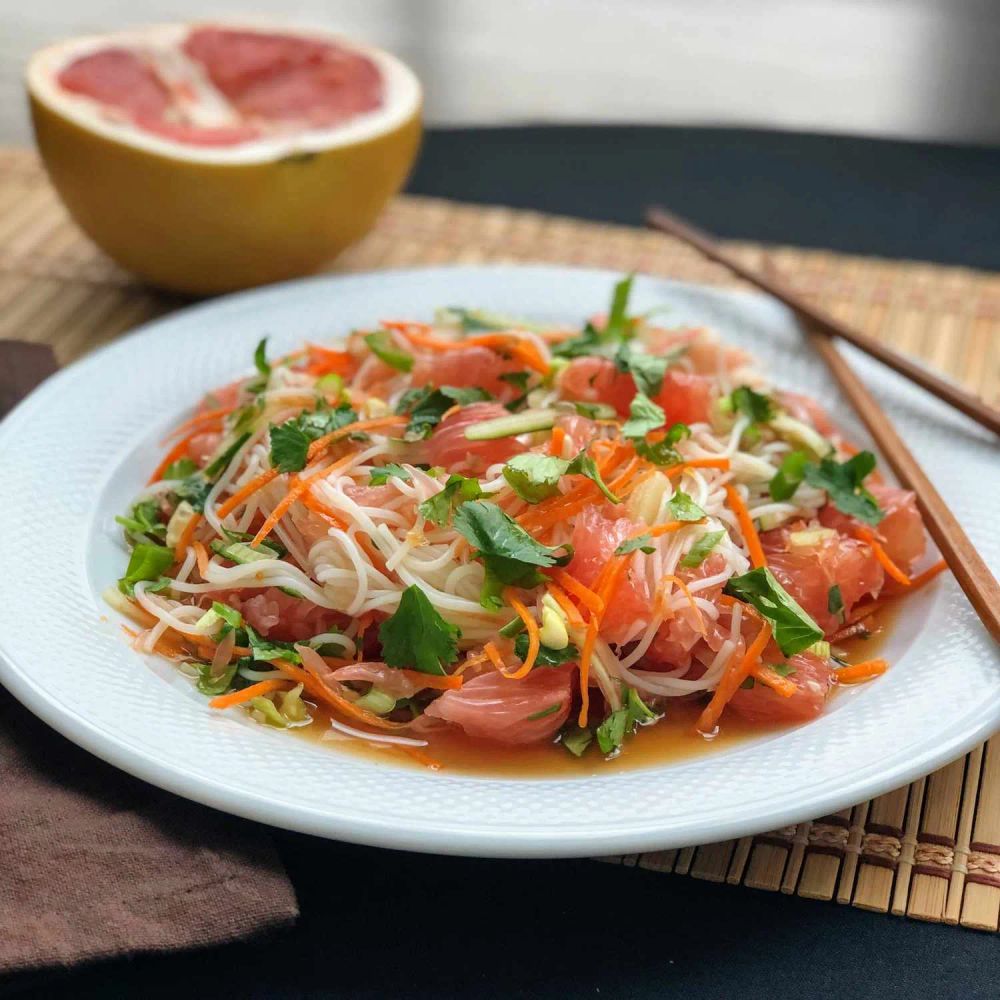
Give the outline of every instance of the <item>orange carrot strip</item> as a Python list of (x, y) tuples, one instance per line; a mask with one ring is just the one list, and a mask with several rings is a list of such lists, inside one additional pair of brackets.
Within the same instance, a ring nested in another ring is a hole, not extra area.
[(226, 517), (238, 506), (256, 492), (272, 482), (279, 474), (278, 470), (272, 468), (266, 470), (240, 488), (215, 510), (220, 519)]
[(578, 726), (583, 729), (587, 726), (589, 714), (589, 676), (590, 664), (599, 629), (599, 620), (595, 617), (591, 621), (587, 629), (579, 660), (581, 705), (578, 717)]
[(753, 567), (758, 568), (766, 566), (766, 558), (751, 516), (749, 510), (736, 489), (730, 484), (725, 485), (729, 505), (736, 515)]
[(203, 518), (201, 513), (195, 512), (188, 521), (179, 537), (175, 547), (175, 560), (179, 562), (183, 560), (196, 530)]
[(296, 500), (300, 498), (309, 491), (313, 483), (324, 476), (330, 475), (349, 464), (354, 459), (354, 454), (348, 454), (330, 465), (317, 469), (307, 469), (305, 474), (301, 476), (293, 474), (289, 490), (267, 518), (251, 542), (252, 547), (258, 545), (273, 529)]
[(571, 575), (563, 569), (552, 569), (549, 574), (567, 591), (576, 598), (594, 615), (601, 615), (604, 611), (604, 603), (598, 595), (578, 581)]
[(499, 672), (504, 673), (505, 667), (503, 660), (497, 648), (493, 642), (489, 641), (484, 646), (484, 652), (490, 660), (493, 665)]
[(730, 458), (722, 457), (687, 459), (680, 465), (672, 467), (667, 472), (672, 473), (676, 470), (682, 471), (689, 468), (711, 468), (723, 470), (730, 470)]
[(888, 555), (873, 533), (866, 528), (858, 527), (854, 533), (857, 538), (869, 545), (879, 563), (887, 574), (895, 581), (903, 586), (910, 587), (912, 583), (910, 577), (901, 570)]
[(947, 569), (949, 565), (943, 560), (941, 560), (912, 578), (911, 579), (911, 592), (921, 587)]
[(405, 416), (390, 415), (383, 417), (360, 421), (347, 425), (317, 439), (310, 444), (307, 453), (308, 461), (313, 461), (331, 444), (336, 441), (355, 433), (388, 428), (405, 424), (409, 418)]
[(243, 704), (255, 698), (284, 688), (289, 683), (286, 679), (270, 678), (258, 682), (240, 690), (213, 698), (209, 703), (209, 707), (217, 709), (223, 709)]
[(707, 635), (707, 631), (703, 615), (693, 595), (685, 581), (678, 576), (674, 575), (665, 575), (662, 579), (658, 595), (658, 601), (662, 602), (664, 598), (664, 590), (661, 584), (670, 583), (674, 583), (681, 589), (697, 619), (698, 623), (698, 629), (703, 636)]
[(193, 428), (201, 429), (203, 425), (222, 419), (237, 408), (231, 405), (230, 407), (222, 407), (196, 414), (173, 429), (167, 436), (166, 441)]
[(771, 637), (771, 625), (765, 621), (753, 642), (741, 660), (737, 661), (734, 653), (710, 701), (697, 720), (696, 729), (702, 733), (712, 733), (715, 728), (723, 710), (759, 660), (763, 651)]
[(445, 352), (462, 349), (472, 346), (479, 346), (507, 352), (543, 375), (548, 372), (549, 365), (531, 342), (513, 333), (493, 333), (453, 340), (437, 338), (414, 329), (412, 324), (401, 330), (397, 325), (383, 324), (402, 333), (413, 345), (430, 350)]
[(196, 540), (191, 542), (191, 547), (195, 550), (197, 561), (198, 570), (204, 581), (206, 578), (207, 570), (209, 562), (209, 556), (206, 547), (202, 542)]
[(565, 614), (570, 624), (575, 625), (583, 625), (583, 620), (577, 609), (563, 589), (553, 582), (549, 582), (547, 586), (548, 592)]
[(179, 459), (187, 455), (189, 441), (201, 431), (196, 430), (177, 442), (166, 454), (154, 470), (147, 481), (147, 486), (161, 480), (169, 466)]
[(836, 678), (839, 683), (851, 684), (865, 681), (884, 674), (888, 668), (888, 663), (883, 659), (873, 659), (846, 667), (840, 668), (836, 674)]
[(454, 674), (450, 675), (431, 675), (418, 671), (401, 668), (400, 673), (415, 684), (427, 688), (438, 690), (454, 690), (462, 687), (463, 679), (461, 675)]
[(796, 684), (776, 671), (771, 667), (759, 662), (751, 671), (751, 675), (757, 680), (769, 687), (782, 697), (792, 697), (798, 689)]
[(358, 707), (352, 702), (307, 671), (281, 658), (271, 661), (274, 667), (296, 682), (301, 683), (306, 691), (317, 700), (325, 702), (337, 710), (342, 714), (376, 728), (387, 729), (396, 729), (405, 728), (406, 724), (390, 721)]
[(557, 425), (552, 428), (549, 452), (556, 457), (561, 457), (566, 436), (565, 430), (560, 426)]
[(700, 521), (693, 522), (673, 521), (671, 522), (666, 522), (636, 531), (632, 537), (640, 537), (644, 534), (648, 534), (652, 537), (659, 537), (665, 534), (677, 531), (691, 524), (702, 522)]
[(311, 492), (306, 491), (298, 498), (301, 503), (309, 509), (321, 517), (330, 524), (346, 531), (347, 525), (334, 514), (333, 510), (314, 497)]
[(528, 636), (528, 647), (526, 656), (521, 665), (516, 671), (503, 674), (509, 679), (520, 679), (528, 675), (534, 667), (540, 648), (540, 629), (533, 615), (528, 610), (524, 604), (511, 594), (507, 592), (506, 598), (525, 626)]

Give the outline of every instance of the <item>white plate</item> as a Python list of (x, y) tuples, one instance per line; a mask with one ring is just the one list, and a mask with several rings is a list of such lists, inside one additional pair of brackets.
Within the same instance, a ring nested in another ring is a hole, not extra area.
[[(568, 856), (675, 847), (735, 837), (817, 817), (900, 785), (958, 756), (1000, 728), (1000, 656), (953, 581), (945, 576), (908, 601), (885, 650), (894, 666), (885, 677), (837, 697), (824, 717), (803, 727), (696, 760), (587, 778), (514, 780), (431, 773), (364, 759), (244, 722), (233, 713), (216, 713), (170, 665), (147, 660), (130, 650), (98, 594), (119, 575), (126, 556), (113, 523), (159, 456), (158, 441), (205, 391), (244, 370), (257, 339), (267, 334), (274, 352), (390, 317), (429, 318), (437, 305), (463, 304), (565, 323), (606, 308), (613, 273), (549, 268), (443, 268), (310, 280), (254, 291), (189, 309), (149, 325), (55, 376), (0, 424), (0, 566), (0, 680), (32, 711), (72, 740), (127, 772), (186, 797), (270, 824), (352, 841), (433, 852), (505, 856)], [(1000, 563), (1000, 536), (996, 528), (1000, 475), (995, 443), (985, 432), (879, 366), (852, 355), (994, 571)], [(753, 350), (781, 384), (815, 394), (857, 438), (865, 440), (818, 359), (803, 346), (794, 321), (783, 307), (762, 298), (642, 277), (635, 286), (634, 308), (671, 304), (670, 321), (704, 323)]]

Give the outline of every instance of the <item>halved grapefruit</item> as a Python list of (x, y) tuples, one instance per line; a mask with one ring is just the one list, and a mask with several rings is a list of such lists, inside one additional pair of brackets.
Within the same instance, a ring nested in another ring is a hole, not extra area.
[(116, 261), (154, 284), (186, 293), (206, 295), (309, 273), (366, 233), (388, 198), (401, 187), (416, 155), (420, 136), (421, 88), (411, 70), (389, 54), (321, 31), (226, 24), (177, 24), (69, 40), (41, 50), (28, 63), (27, 81), (36, 136), (49, 175), (77, 223)]

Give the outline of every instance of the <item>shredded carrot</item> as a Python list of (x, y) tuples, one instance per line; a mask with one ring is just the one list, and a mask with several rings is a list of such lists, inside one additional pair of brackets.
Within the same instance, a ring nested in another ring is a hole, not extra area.
[(435, 771), (442, 769), (442, 764), (436, 759), (427, 753), (420, 747), (403, 745), (395, 747), (395, 749), (404, 753), (425, 767)]
[(209, 561), (209, 556), (206, 547), (202, 542), (196, 540), (191, 542), (191, 546), (194, 550), (196, 554), (197, 564), (199, 572), (203, 580), (207, 579), (207, 572)]
[(547, 585), (548, 592), (553, 599), (563, 611), (571, 625), (583, 625), (583, 620), (577, 609), (563, 589), (556, 584), (550, 581)]
[[(197, 648), (198, 655), (205, 659), (211, 660), (214, 656), (216, 645), (199, 644)], [(233, 658), (239, 658), (252, 655), (252, 651), (250, 647), (242, 647), (234, 646), (231, 656), (230, 663)]]
[(330, 524), (346, 531), (347, 525), (337, 517), (333, 510), (314, 497), (310, 491), (306, 491), (298, 498), (301, 503), (313, 512), (320, 516)]
[(280, 689), (284, 689), (288, 682), (286, 679), (270, 678), (261, 681), (239, 690), (213, 698), (209, 703), (209, 707), (217, 709), (223, 709), (246, 703), (256, 697), (268, 694)]
[(581, 583), (574, 577), (563, 569), (551, 569), (549, 574), (564, 588), (591, 612), (591, 616), (604, 614), (604, 603), (598, 595)]
[(385, 719), (361, 708), (307, 671), (282, 659), (271, 660), (274, 667), (296, 682), (301, 683), (306, 691), (315, 698), (335, 708), (344, 715), (376, 728), (387, 729), (396, 729), (405, 728), (406, 723), (400, 723)]
[(457, 674), (447, 675), (432, 675), (418, 671), (406, 669), (400, 669), (400, 674), (419, 686), (436, 690), (454, 690), (462, 687), (463, 681), (462, 676)]
[(317, 439), (310, 444), (307, 453), (308, 460), (312, 463), (331, 443), (356, 433), (389, 428), (407, 423), (408, 418), (404, 416), (391, 415), (388, 416), (359, 421), (347, 425)]
[(910, 577), (901, 570), (889, 556), (871, 531), (866, 528), (858, 527), (854, 533), (857, 538), (869, 545), (879, 563), (887, 574), (895, 581), (905, 587), (910, 587), (912, 583)]
[(922, 572), (911, 578), (911, 592), (921, 587), (944, 571), (948, 568), (947, 564), (944, 560), (940, 560)]
[(792, 697), (798, 690), (797, 684), (780, 674), (769, 665), (758, 663), (751, 671), (751, 675), (757, 680), (769, 687), (782, 697)]
[(839, 683), (853, 684), (865, 681), (884, 674), (888, 668), (888, 663), (883, 659), (874, 659), (838, 669), (835, 677)]
[(499, 672), (504, 673), (505, 667), (503, 660), (497, 648), (493, 642), (489, 641), (484, 646), (484, 652), (490, 660), (493, 665)]
[(147, 481), (147, 486), (161, 480), (169, 466), (179, 459), (187, 455), (189, 442), (202, 431), (196, 430), (179, 440), (166, 454), (154, 470)]
[(595, 617), (588, 626), (581, 652), (579, 664), (581, 704), (578, 719), (578, 726), (583, 729), (587, 726), (589, 714), (589, 679), (590, 665), (599, 630), (599, 619)]
[(414, 345), (425, 349), (443, 352), (463, 349), (472, 346), (478, 346), (506, 352), (541, 374), (547, 374), (549, 365), (534, 345), (528, 340), (512, 332), (498, 332), (462, 338), (461, 340), (449, 340), (435, 337), (414, 329), (412, 323), (407, 329), (400, 329), (396, 326), (389, 327), (402, 333)]
[(167, 436), (166, 440), (185, 433), (194, 428), (201, 430), (205, 425), (221, 420), (236, 409), (235, 405), (206, 411), (196, 414), (173, 429)]
[(659, 537), (665, 534), (675, 532), (691, 524), (702, 523), (703, 519), (696, 521), (678, 521), (666, 522), (647, 528), (638, 530), (632, 537), (640, 537), (644, 534), (648, 534), (652, 537)]
[(557, 425), (552, 428), (549, 452), (556, 457), (561, 457), (566, 436), (565, 430), (560, 426)]
[(676, 470), (682, 472), (687, 469), (696, 468), (710, 468), (724, 470), (729, 470), (731, 464), (729, 458), (723, 457), (714, 457), (710, 458), (699, 458), (686, 460), (680, 465), (672, 467), (667, 470), (669, 474), (673, 474)]
[(266, 470), (240, 488), (216, 509), (216, 514), (220, 519), (226, 517), (243, 502), (256, 492), (272, 482), (279, 474), (277, 469), (271, 468)]
[(299, 499), (310, 490), (313, 483), (321, 478), (330, 475), (351, 463), (355, 457), (353, 453), (345, 456), (328, 466), (317, 469), (307, 469), (304, 475), (292, 474), (289, 490), (267, 518), (253, 539), (251, 545), (256, 546), (270, 533), (295, 501)]
[(175, 561), (181, 562), (185, 556), (188, 548), (192, 541), (195, 532), (204, 517), (201, 513), (195, 512), (190, 518), (184, 528), (179, 537), (175, 547)]
[(484, 651), (478, 654), (468, 656), (456, 667), (452, 676), (457, 676), (461, 677), (469, 667), (485, 662), (489, 658), (487, 653)]
[(308, 363), (304, 371), (308, 374), (318, 377), (330, 373), (346, 375), (352, 371), (354, 366), (354, 358), (349, 352), (332, 349), (311, 343), (307, 345)]
[(698, 622), (698, 630), (703, 636), (708, 635), (703, 615), (687, 583), (678, 576), (674, 575), (665, 575), (658, 590), (658, 604), (662, 604), (665, 599), (665, 590), (662, 584), (671, 583), (676, 584), (683, 592)]
[(758, 568), (766, 566), (766, 560), (761, 543), (749, 511), (736, 488), (730, 484), (725, 485), (729, 505), (736, 515), (753, 567)]
[(534, 667), (540, 648), (540, 631), (537, 621), (522, 602), (508, 592), (505, 596), (511, 606), (524, 624), (528, 635), (528, 647), (526, 656), (521, 665), (516, 671), (504, 674), (507, 678), (516, 680), (527, 676)]
[(696, 729), (700, 732), (706, 734), (713, 732), (725, 707), (758, 662), (771, 636), (771, 625), (764, 621), (759, 632), (743, 657), (738, 662), (734, 653), (710, 701), (697, 720)]

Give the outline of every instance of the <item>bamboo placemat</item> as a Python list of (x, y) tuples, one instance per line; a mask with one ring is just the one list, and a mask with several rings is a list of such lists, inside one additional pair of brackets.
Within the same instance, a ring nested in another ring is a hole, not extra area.
[[(1000, 740), (999, 736), (962, 759), (910, 785), (831, 816), (736, 841), (606, 860), (661, 871), (849, 904), (866, 909), (996, 931), (1000, 922)], [(143, 288), (101, 255), (67, 219), (32, 152), (0, 149), (0, 337), (50, 343), (64, 364), (144, 321), (184, 304), (181, 300)], [(912, 262), (852, 257), (824, 251), (771, 247), (766, 250), (799, 290), (810, 294), (837, 315), (926, 360), (996, 404), (1000, 404), (1000, 275)], [(644, 231), (494, 207), (481, 207), (406, 196), (393, 203), (371, 235), (336, 262), (338, 272), (449, 263), (539, 261), (640, 271), (720, 285), (736, 284), (726, 272), (666, 237)], [(751, 262), (762, 255), (763, 246), (733, 244)]]

